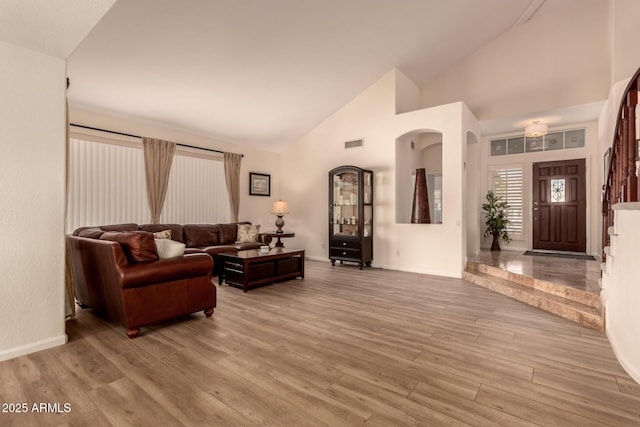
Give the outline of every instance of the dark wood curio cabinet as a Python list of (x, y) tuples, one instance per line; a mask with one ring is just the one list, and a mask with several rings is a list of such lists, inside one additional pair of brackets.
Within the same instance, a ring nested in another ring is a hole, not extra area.
[(329, 171), (329, 257), (333, 266), (338, 259), (341, 263), (348, 262), (354, 262), (359, 264), (361, 270), (365, 265), (370, 267), (373, 256), (373, 172), (354, 166), (341, 166)]

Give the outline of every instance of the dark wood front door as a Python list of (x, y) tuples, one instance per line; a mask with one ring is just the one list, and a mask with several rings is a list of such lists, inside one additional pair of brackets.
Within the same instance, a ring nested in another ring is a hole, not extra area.
[(586, 252), (586, 200), (585, 163), (584, 159), (571, 160), (537, 163), (533, 163), (533, 249), (557, 250), (561, 251)]

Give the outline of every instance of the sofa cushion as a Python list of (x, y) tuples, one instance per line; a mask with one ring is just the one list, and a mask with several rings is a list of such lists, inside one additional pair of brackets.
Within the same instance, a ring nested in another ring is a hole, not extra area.
[(104, 231), (138, 231), (139, 229), (139, 225), (134, 223), (126, 223), (122, 224), (106, 225), (100, 225), (102, 226), (98, 227)]
[(171, 230), (171, 239), (180, 242), (185, 243), (183, 235), (183, 226), (180, 224), (140, 224), (140, 230), (151, 232), (153, 233), (160, 232), (167, 230)]
[(156, 237), (155, 242), (159, 259), (166, 259), (183, 256), (185, 248), (184, 243), (174, 241), (166, 238), (158, 239)]
[(258, 249), (262, 246), (263, 246), (263, 243), (259, 242), (243, 242), (241, 243), (236, 243), (232, 246), (234, 247), (239, 251), (243, 250)]
[(234, 246), (224, 245), (220, 245), (218, 246), (214, 246), (203, 248), (204, 252), (208, 254), (213, 257), (218, 254), (223, 253), (237, 253), (237, 248)]
[(204, 249), (202, 248), (194, 248), (186, 247), (184, 251), (184, 253), (185, 255), (190, 254), (201, 253), (205, 253)]
[[(75, 236), (84, 237), (91, 237), (89, 236), (80, 236), (80, 233), (82, 233), (86, 230), (90, 230), (95, 231), (95, 230), (108, 231), (137, 231), (139, 228), (138, 224), (132, 223), (126, 223), (124, 224), (119, 224), (99, 226), (88, 226), (80, 227), (76, 228), (72, 234)], [(99, 237), (92, 237), (94, 238), (100, 238)]]
[(260, 225), (242, 224), (237, 224), (237, 236), (236, 243), (257, 242), (258, 240)]
[(185, 242), (188, 248), (189, 247), (212, 246), (221, 244), (219, 234), (219, 226), (211, 224), (187, 224), (183, 226)]
[(230, 245), (236, 242), (237, 238), (237, 224), (233, 223), (231, 224), (220, 224), (218, 225), (220, 232), (220, 242), (217, 244), (226, 245)]
[(88, 227), (81, 229), (75, 234), (79, 237), (91, 238), (95, 239), (99, 239), (104, 232), (106, 232), (97, 227)]
[(104, 232), (100, 237), (100, 240), (107, 240), (117, 242), (121, 245), (125, 254), (130, 262), (139, 262), (154, 261), (158, 259), (158, 255), (154, 238), (152, 233), (144, 231), (114, 232)]

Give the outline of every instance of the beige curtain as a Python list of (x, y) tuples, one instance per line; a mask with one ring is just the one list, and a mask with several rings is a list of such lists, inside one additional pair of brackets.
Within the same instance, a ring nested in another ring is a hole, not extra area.
[[(65, 278), (66, 302), (66, 307), (65, 314), (68, 319), (74, 319), (76, 315), (75, 306), (75, 295), (74, 280), (71, 263), (70, 251), (64, 235), (63, 237), (65, 240)], [(69, 117), (68, 100), (65, 98), (66, 132), (66, 149), (65, 176), (66, 180), (65, 185), (65, 223), (66, 221), (66, 217), (68, 205), (69, 177), (69, 153), (70, 149), (69, 144)], [(67, 77), (67, 90), (69, 86), (69, 80)]]
[(176, 147), (175, 143), (158, 139), (150, 138), (142, 138), (144, 152), (146, 181), (149, 206), (151, 213), (151, 223), (155, 224), (159, 223), (160, 218), (166, 194), (171, 166)]
[(241, 154), (231, 153), (224, 152), (224, 163), (226, 184), (228, 193), (232, 216), (231, 221), (236, 222), (238, 221), (240, 198), (240, 172), (242, 156)]

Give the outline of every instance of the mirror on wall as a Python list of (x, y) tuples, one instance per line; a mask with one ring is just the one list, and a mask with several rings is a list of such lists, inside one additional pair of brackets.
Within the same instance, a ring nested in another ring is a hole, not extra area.
[(438, 132), (421, 130), (417, 130), (401, 136), (396, 139), (396, 223), (411, 223), (416, 172), (420, 167), (425, 169), (427, 180), (427, 189), (431, 224), (442, 224), (442, 134)]

